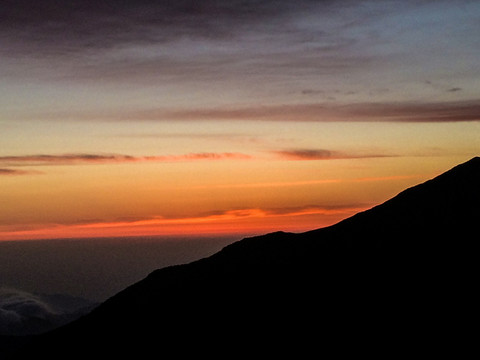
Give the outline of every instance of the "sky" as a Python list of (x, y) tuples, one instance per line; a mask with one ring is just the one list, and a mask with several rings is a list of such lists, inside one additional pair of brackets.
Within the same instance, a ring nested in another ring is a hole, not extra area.
[(476, 1), (342, 1), (272, 0), (192, 1), (4, 0), (0, 9), (0, 240), (155, 235), (247, 235), (279, 230), (304, 231), (326, 226), (380, 203), (408, 187), (427, 180), (480, 153), (480, 3)]

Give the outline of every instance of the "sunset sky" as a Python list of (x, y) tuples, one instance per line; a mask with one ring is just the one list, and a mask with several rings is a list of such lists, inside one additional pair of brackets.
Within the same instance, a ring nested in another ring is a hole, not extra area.
[(331, 224), (387, 200), (405, 188), (427, 180), (480, 153), (480, 1), (347, 1), (265, 0), (195, 1), (3, 0), (0, 9), (0, 240), (147, 235), (224, 234), (259, 234), (275, 230), (306, 231)]

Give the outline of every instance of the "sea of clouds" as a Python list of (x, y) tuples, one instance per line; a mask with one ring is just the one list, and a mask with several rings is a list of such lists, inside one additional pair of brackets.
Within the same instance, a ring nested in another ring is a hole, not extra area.
[(92, 310), (95, 304), (86, 300), (68, 296), (60, 295), (46, 295), (34, 294), (24, 291), (6, 287), (0, 289), (0, 335), (27, 335), (43, 333), (65, 324)]

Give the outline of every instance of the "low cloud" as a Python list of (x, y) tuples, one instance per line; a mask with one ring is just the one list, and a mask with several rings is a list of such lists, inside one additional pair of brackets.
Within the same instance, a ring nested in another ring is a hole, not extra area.
[(17, 334), (22, 334), (28, 326), (34, 322), (41, 323), (45, 322), (53, 316), (57, 315), (52, 308), (38, 297), (32, 294), (15, 289), (5, 288), (0, 288), (0, 334), (8, 335)]
[(77, 318), (91, 309), (95, 304), (84, 299), (71, 297), (64, 295), (38, 295), (12, 288), (0, 287), (0, 335), (25, 335), (42, 333), (64, 324)]

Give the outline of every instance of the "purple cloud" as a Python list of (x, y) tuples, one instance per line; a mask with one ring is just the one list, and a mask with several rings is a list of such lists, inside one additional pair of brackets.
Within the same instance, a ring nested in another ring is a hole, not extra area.
[(480, 121), (480, 100), (470, 100), (468, 101), (444, 102), (401, 102), (379, 103), (360, 103), (345, 105), (335, 105), (324, 103), (312, 103), (290, 104), (242, 107), (195, 108), (185, 110), (163, 109), (148, 109), (119, 114), (113, 113), (108, 116), (118, 120), (135, 120), (139, 119), (157, 121), (186, 120), (254, 120), (277, 121), (302, 121), (325, 122), (337, 121), (352, 122), (364, 121), (377, 122), (445, 122)]

